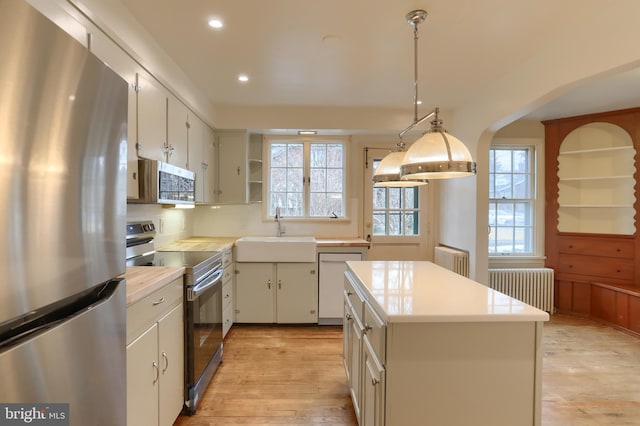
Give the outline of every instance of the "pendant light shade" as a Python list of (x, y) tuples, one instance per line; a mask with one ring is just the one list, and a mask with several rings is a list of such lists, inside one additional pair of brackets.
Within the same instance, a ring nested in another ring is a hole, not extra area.
[(437, 124), (434, 129), (424, 134), (421, 138), (414, 142), (405, 154), (400, 169), (400, 175), (403, 180), (414, 180), (453, 178), (475, 175), (476, 171), (476, 164), (466, 146), (457, 138), (447, 133)]
[(384, 157), (378, 165), (375, 173), (373, 177), (374, 187), (406, 187), (422, 185), (428, 183), (428, 180), (402, 180), (400, 174), (400, 170), (406, 153), (403, 151), (394, 151)]

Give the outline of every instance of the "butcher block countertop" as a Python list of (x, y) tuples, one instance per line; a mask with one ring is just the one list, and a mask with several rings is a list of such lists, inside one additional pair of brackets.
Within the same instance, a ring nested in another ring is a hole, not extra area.
[(158, 250), (162, 251), (222, 251), (233, 246), (237, 238), (233, 237), (191, 237), (186, 239), (178, 240), (163, 246)]
[(316, 238), (317, 247), (369, 247), (370, 243), (364, 239), (358, 238)]
[(180, 267), (144, 266), (129, 266), (123, 276), (126, 280), (126, 304), (128, 306), (142, 299), (157, 290), (165, 286), (177, 278), (181, 277), (184, 273), (184, 268)]

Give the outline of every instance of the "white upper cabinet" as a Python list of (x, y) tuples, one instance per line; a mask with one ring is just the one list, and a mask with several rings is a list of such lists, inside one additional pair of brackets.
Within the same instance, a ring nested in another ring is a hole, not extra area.
[(247, 186), (247, 158), (248, 136), (247, 131), (220, 131), (218, 134), (218, 141), (219, 147), (218, 156), (218, 179), (217, 202), (225, 204), (242, 204), (247, 202), (246, 190)]
[(182, 168), (187, 168), (188, 163), (187, 152), (188, 128), (188, 120), (189, 112), (186, 106), (173, 95), (168, 95), (167, 122), (167, 128), (168, 142), (167, 151), (168, 155), (167, 162)]
[(100, 59), (123, 78), (128, 84), (128, 120), (127, 143), (127, 198), (136, 200), (139, 196), (138, 183), (138, 166), (137, 162), (138, 156), (136, 147), (137, 137), (137, 125), (136, 102), (137, 95), (135, 90), (136, 84), (136, 76), (141, 70), (140, 66), (118, 46), (98, 29), (91, 29), (91, 37), (90, 50)]
[(146, 158), (163, 161), (167, 161), (166, 153), (168, 148), (167, 131), (167, 94), (164, 88), (152, 78), (139, 73), (137, 75), (137, 139), (138, 155)]
[(214, 202), (215, 174), (215, 136), (212, 129), (208, 126), (194, 114), (190, 112), (189, 116), (188, 143), (188, 169), (196, 173), (196, 203), (210, 203)]

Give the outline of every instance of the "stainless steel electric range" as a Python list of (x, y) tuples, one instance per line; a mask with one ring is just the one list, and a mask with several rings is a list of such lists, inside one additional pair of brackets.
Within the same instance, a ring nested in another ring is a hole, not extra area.
[(188, 414), (194, 414), (201, 396), (208, 385), (222, 359), (223, 352), (222, 333), (222, 254), (218, 252), (188, 251), (156, 251), (154, 241), (156, 233), (154, 224), (150, 221), (127, 222), (127, 266), (174, 266), (185, 267), (184, 283), (185, 329), (185, 406), (184, 411)]

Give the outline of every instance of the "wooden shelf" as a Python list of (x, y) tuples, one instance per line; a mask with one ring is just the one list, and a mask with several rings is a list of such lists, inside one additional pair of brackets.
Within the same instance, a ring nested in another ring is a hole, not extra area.
[(559, 182), (576, 181), (588, 181), (592, 180), (594, 181), (609, 180), (613, 180), (628, 179), (632, 180), (635, 178), (631, 175), (618, 175), (616, 176), (595, 176), (573, 177), (559, 178)]
[(588, 154), (609, 152), (620, 151), (632, 151), (634, 150), (633, 146), (617, 146), (615, 147), (609, 147), (590, 149), (577, 150), (567, 151), (560, 151), (559, 156), (568, 155), (575, 155)]

